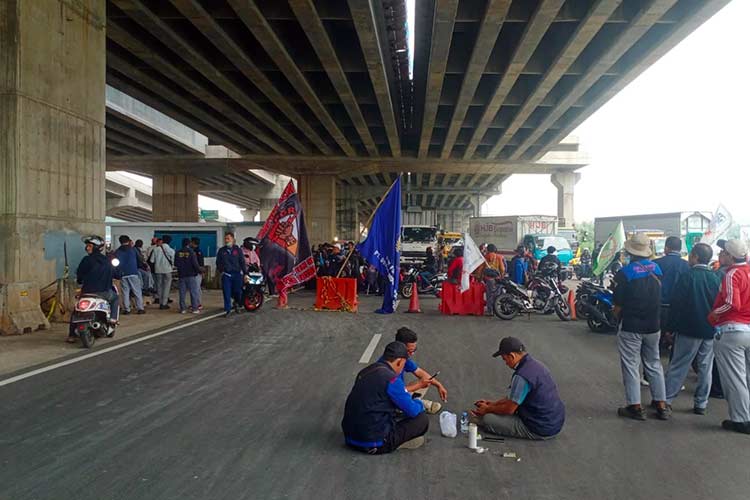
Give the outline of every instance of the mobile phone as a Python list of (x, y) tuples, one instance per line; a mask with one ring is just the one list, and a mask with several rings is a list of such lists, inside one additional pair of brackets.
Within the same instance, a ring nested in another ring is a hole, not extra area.
[(436, 373), (431, 376), (429, 380), (432, 380), (438, 376), (438, 375), (442, 372), (438, 371)]

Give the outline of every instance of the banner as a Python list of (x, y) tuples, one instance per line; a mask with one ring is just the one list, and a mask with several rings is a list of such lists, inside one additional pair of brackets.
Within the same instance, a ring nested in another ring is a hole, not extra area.
[(302, 206), (292, 181), (290, 181), (256, 237), (260, 242), (260, 255), (262, 268), (268, 280), (276, 284), (277, 292), (282, 292), (315, 277), (316, 271), (306, 231)]
[(593, 274), (597, 276), (603, 274), (612, 262), (617, 254), (624, 246), (626, 239), (623, 222), (621, 220), (615, 229), (605, 242), (597, 257), (597, 263), (595, 268)]
[(716, 210), (707, 230), (701, 239), (701, 242), (706, 244), (713, 245), (720, 239), (725, 236), (731, 227), (733, 222), (732, 216), (723, 204), (720, 204)]
[(487, 264), (481, 252), (471, 237), (468, 233), (464, 233), (463, 237), (464, 241), (464, 249), (462, 273), (460, 288), (461, 293), (470, 288), (470, 276), (482, 263)]
[(394, 312), (397, 304), (400, 264), (400, 255), (399, 251), (401, 230), (401, 178), (399, 175), (374, 215), (367, 237), (364, 242), (357, 245), (359, 253), (386, 278), (386, 289), (384, 296), (382, 308), (375, 312), (389, 314)]

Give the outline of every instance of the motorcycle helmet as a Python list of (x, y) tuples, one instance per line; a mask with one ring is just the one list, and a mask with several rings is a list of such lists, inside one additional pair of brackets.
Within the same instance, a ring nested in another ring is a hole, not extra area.
[(243, 247), (244, 247), (250, 250), (255, 250), (255, 248), (259, 245), (259, 241), (255, 238), (251, 237), (248, 237), (243, 239)]
[(547, 276), (552, 274), (556, 272), (558, 267), (558, 266), (555, 262), (551, 261), (548, 261), (543, 263), (540, 269), (543, 275)]
[(94, 248), (95, 251), (100, 251), (104, 248), (105, 244), (104, 239), (97, 235), (88, 235), (90, 236), (85, 236), (81, 239), (86, 245), (91, 244)]

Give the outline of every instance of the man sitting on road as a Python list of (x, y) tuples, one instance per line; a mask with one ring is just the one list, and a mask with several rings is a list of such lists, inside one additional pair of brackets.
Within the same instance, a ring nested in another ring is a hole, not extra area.
[[(371, 454), (384, 454), (400, 449), (414, 449), (423, 445), (429, 425), (429, 420), (421, 403), (413, 399), (406, 389), (400, 376), (407, 362), (409, 356), (406, 346), (400, 342), (391, 342), (386, 347), (383, 355), (379, 360), (360, 371), (346, 401), (342, 427), (346, 444), (354, 449)], [(427, 388), (431, 383), (423, 379), (419, 384), (420, 388)], [(397, 410), (402, 410), (404, 417), (396, 420)]]
[(498, 351), (492, 357), (501, 357), (508, 367), (515, 371), (511, 380), (509, 397), (495, 401), (481, 400), (475, 402), (476, 409), (472, 411), (472, 421), (480, 426), (486, 432), (496, 435), (535, 440), (547, 440), (556, 436), (562, 429), (565, 418), (565, 407), (559, 396), (557, 387), (547, 367), (529, 355), (521, 341), (513, 337), (506, 337), (501, 340)]
[[(431, 385), (436, 387), (442, 401), (447, 401), (447, 390), (436, 378), (432, 378), (431, 374), (421, 368), (414, 362), (412, 358), (417, 349), (417, 342), (418, 338), (416, 332), (406, 327), (402, 327), (396, 333), (395, 340), (406, 345), (408, 356), (404, 369), (399, 376), (404, 382), (404, 374), (408, 372), (416, 376), (419, 380), (407, 385), (404, 383), (408, 392), (412, 394), (415, 399), (420, 399), (428, 414), (436, 414), (441, 410), (442, 406), (439, 402), (434, 402), (423, 398)], [(425, 380), (429, 383), (426, 387), (422, 384)]]

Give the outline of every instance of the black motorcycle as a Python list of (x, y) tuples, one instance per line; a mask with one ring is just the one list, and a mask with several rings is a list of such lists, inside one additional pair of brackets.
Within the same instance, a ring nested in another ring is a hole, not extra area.
[(429, 282), (425, 282), (420, 275), (420, 269), (414, 266), (410, 266), (402, 271), (399, 283), (399, 293), (403, 298), (408, 299), (412, 297), (415, 282), (418, 288), (418, 293), (431, 293), (437, 296), (441, 293), (443, 282), (447, 280), (447, 273), (438, 273), (433, 275)]
[(505, 320), (511, 320), (522, 314), (547, 314), (556, 313), (562, 321), (569, 321), (571, 317), (571, 311), (560, 284), (554, 276), (536, 275), (527, 289), (506, 278), (501, 281), (502, 292), (497, 295), (493, 307), (494, 314), (499, 318)]

